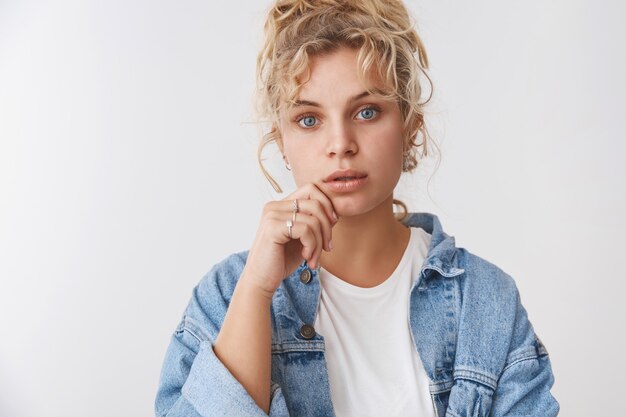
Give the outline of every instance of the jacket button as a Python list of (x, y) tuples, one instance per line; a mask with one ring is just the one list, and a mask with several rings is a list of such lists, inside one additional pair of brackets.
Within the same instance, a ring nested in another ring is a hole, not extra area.
[(307, 284), (311, 281), (312, 277), (311, 271), (309, 268), (305, 268), (301, 273), (300, 275), (300, 279), (302, 283)]
[(306, 324), (305, 324), (301, 327), (300, 331), (300, 335), (304, 338), (308, 340), (308, 339), (312, 339), (316, 334), (314, 327), (310, 325)]

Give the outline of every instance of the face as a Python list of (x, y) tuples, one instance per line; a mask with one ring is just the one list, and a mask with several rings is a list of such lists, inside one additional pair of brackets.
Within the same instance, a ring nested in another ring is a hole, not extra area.
[[(281, 127), (282, 139), (279, 146), (289, 162), (295, 182), (298, 188), (308, 183), (314, 183), (330, 198), (339, 216), (350, 216), (365, 213), (383, 204), (388, 204), (390, 208), (394, 189), (401, 175), (403, 146), (401, 113), (397, 102), (366, 94), (366, 87), (359, 81), (357, 73), (357, 50), (342, 48), (332, 53), (312, 58), (310, 62), (310, 79), (300, 89), (297, 106), (281, 115)], [(362, 177), (356, 180), (344, 179), (336, 180), (336, 176), (349, 177)]]

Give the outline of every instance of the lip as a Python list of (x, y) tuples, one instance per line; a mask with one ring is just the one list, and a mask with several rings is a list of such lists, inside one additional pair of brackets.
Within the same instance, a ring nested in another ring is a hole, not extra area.
[[(338, 170), (334, 172), (328, 176), (323, 180), (326, 184), (330, 183), (334, 183), (336, 178), (343, 177), (354, 177), (358, 180), (359, 179), (367, 178), (367, 174), (363, 172), (351, 169), (345, 170)], [(340, 181), (343, 182), (351, 182), (349, 181)], [(356, 181), (355, 179), (350, 181)]]
[[(336, 193), (344, 193), (356, 191), (365, 185), (368, 180), (368, 177), (366, 173), (352, 169), (348, 169), (344, 170), (337, 170), (323, 180), (324, 182), (324, 186), (329, 190)], [(354, 179), (348, 180), (341, 180), (335, 181), (335, 179), (341, 177), (354, 177)]]
[(366, 184), (368, 180), (367, 176), (363, 177), (357, 178), (351, 180), (331, 181), (326, 181), (323, 185), (328, 189), (333, 192), (338, 193), (345, 193), (352, 192), (356, 191), (361, 188)]

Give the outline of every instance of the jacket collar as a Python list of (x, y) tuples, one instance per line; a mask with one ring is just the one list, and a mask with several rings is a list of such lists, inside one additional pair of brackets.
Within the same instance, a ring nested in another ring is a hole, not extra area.
[(402, 222), (409, 227), (419, 227), (423, 229), (432, 236), (426, 259), (423, 264), (421, 271), (422, 276), (426, 279), (435, 276), (429, 273), (429, 270), (433, 270), (446, 277), (450, 277), (458, 275), (465, 271), (459, 264), (459, 259), (456, 255), (456, 249), (455, 238), (446, 234), (443, 230), (437, 215), (425, 212), (410, 213)]

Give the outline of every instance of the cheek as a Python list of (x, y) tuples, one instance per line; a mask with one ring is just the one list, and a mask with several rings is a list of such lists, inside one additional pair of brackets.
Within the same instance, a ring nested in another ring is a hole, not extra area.
[(292, 175), (297, 185), (301, 186), (311, 182), (318, 182), (318, 177), (322, 174), (320, 171), (320, 164), (313, 164), (311, 160), (307, 159), (296, 162), (296, 163), (292, 169)]
[(377, 159), (383, 160), (388, 164), (400, 165), (403, 157), (403, 148), (402, 133), (396, 129), (390, 131), (388, 130), (374, 136), (372, 142), (374, 146), (372, 148), (372, 155), (376, 156)]
[[(308, 155), (306, 151), (301, 148), (296, 150), (291, 150), (286, 148), (286, 154), (290, 156), (288, 158), (291, 169), (290, 173), (292, 176), (297, 186), (300, 187), (307, 183), (315, 181), (315, 168), (316, 164), (313, 163), (313, 157)], [(319, 164), (317, 164), (318, 168)]]

